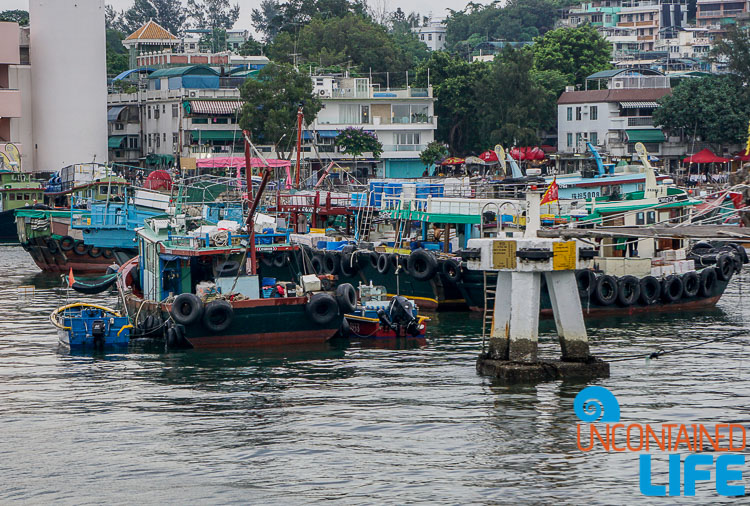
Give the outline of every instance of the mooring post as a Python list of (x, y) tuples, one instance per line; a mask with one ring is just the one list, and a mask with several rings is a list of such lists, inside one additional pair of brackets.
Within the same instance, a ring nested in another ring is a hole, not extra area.
[[(468, 259), (468, 269), (497, 271), (493, 317), (488, 353), (479, 356), (477, 363), (477, 371), (508, 382), (541, 381), (565, 378), (588, 378), (609, 375), (609, 364), (591, 357), (574, 270), (588, 267), (587, 262), (579, 259), (577, 242), (558, 239), (537, 238), (537, 231), (540, 226), (539, 193), (527, 192), (526, 229), (522, 237), (517, 233), (513, 238), (503, 239), (488, 238), (470, 239), (468, 247), (480, 250), (477, 258)], [(538, 332), (542, 275), (545, 279), (562, 351), (561, 360), (540, 360), (538, 356)]]

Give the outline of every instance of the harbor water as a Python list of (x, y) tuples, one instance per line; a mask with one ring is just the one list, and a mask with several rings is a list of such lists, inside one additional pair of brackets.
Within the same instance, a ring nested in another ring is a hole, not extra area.
[[(167, 352), (145, 348), (119, 354), (72, 354), (60, 346), (47, 314), (66, 300), (60, 277), (41, 275), (20, 246), (1, 246), (0, 251), (0, 299), (3, 309), (0, 321), (0, 502), (91, 504), (96, 503), (306, 503), (330, 499), (342, 503), (579, 503), (624, 504), (643, 499), (638, 487), (638, 453), (578, 450), (573, 399), (584, 385), (553, 382), (530, 386), (499, 387), (475, 373), (475, 360), (482, 347), (481, 316), (452, 312), (433, 315), (425, 341), (363, 343), (341, 342), (290, 351)], [(609, 388), (619, 400), (623, 423), (744, 424), (750, 422), (750, 336), (721, 340), (647, 361), (642, 357), (659, 349), (670, 350), (697, 344), (750, 327), (750, 276), (736, 275), (716, 309), (693, 314), (641, 316), (587, 322), (594, 355), (607, 358), (640, 356), (634, 360), (612, 361), (610, 378), (592, 382)], [(552, 323), (543, 322), (541, 351), (548, 356), (559, 356)], [(696, 502), (720, 501), (711, 482), (698, 482)], [(655, 457), (654, 483), (666, 483), (666, 456)], [(70, 296), (76, 299), (114, 304), (115, 296)]]

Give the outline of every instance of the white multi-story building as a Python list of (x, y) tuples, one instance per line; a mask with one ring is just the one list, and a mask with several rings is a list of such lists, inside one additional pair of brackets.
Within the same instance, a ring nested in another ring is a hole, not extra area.
[(658, 104), (659, 99), (671, 93), (669, 78), (656, 71), (625, 69), (604, 71), (588, 76), (589, 80), (606, 81), (607, 89), (590, 89), (574, 92), (571, 86), (558, 98), (558, 152), (568, 154), (585, 153), (587, 141), (600, 148), (602, 152), (615, 157), (628, 156), (634, 152), (635, 143), (642, 142), (650, 153), (661, 155), (670, 155), (664, 144), (667, 140), (661, 130), (653, 125), (652, 115)]
[[(311, 126), (319, 145), (333, 153), (339, 152), (334, 146), (335, 138), (340, 131), (349, 127), (361, 128), (375, 133), (384, 148), (377, 170), (378, 174), (384, 177), (419, 177), (425, 169), (418, 156), (426, 145), (434, 140), (434, 132), (437, 127), (437, 119), (434, 115), (434, 100), (431, 88), (382, 89), (370, 82), (369, 78), (357, 78), (326, 76), (313, 76), (314, 91), (324, 104)], [(342, 154), (340, 158), (348, 158)]]
[(436, 20), (430, 19), (422, 26), (413, 27), (412, 30), (417, 36), (419, 40), (425, 43), (431, 51), (441, 50), (445, 49), (446, 43), (446, 33), (447, 29), (443, 20)]

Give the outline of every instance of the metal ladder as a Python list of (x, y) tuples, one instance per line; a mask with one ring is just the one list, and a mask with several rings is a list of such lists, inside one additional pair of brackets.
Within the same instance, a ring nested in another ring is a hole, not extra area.
[(496, 286), (488, 290), (487, 283), (487, 271), (483, 271), (484, 302), (483, 315), (482, 338), (482, 352), (485, 352), (485, 347), (488, 336), (491, 336), (492, 329), (494, 324), (494, 312), (496, 293)]
[(358, 240), (362, 241), (368, 241), (371, 230), (373, 220), (374, 212), (374, 206), (369, 205), (369, 199), (370, 195), (368, 191), (367, 196), (368, 200), (368, 204), (363, 213), (359, 213), (358, 216), (360, 218), (357, 227)]

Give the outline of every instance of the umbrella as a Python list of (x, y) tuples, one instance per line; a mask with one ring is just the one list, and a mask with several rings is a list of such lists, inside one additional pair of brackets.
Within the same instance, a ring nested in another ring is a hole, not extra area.
[(470, 156), (465, 159), (465, 163), (471, 165), (485, 165), (485, 161), (478, 157), (474, 156)]
[(441, 165), (460, 165), (464, 163), (466, 161), (462, 158), (454, 157), (448, 157), (441, 162)]
[(717, 156), (713, 152), (706, 148), (693, 155), (684, 158), (682, 163), (725, 163), (730, 161), (729, 159)]
[(479, 155), (479, 158), (486, 162), (490, 163), (499, 161), (497, 154), (493, 151), (485, 151)]
[(543, 160), (545, 157), (545, 152), (539, 147), (535, 146), (533, 147), (515, 147), (510, 150), (510, 155), (515, 159), (520, 161), (525, 160)]

